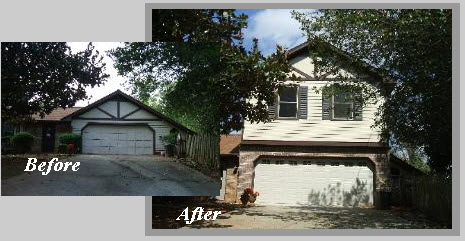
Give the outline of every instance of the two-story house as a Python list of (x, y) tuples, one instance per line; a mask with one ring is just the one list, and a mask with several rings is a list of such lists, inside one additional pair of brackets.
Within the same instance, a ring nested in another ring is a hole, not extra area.
[[(352, 207), (375, 206), (382, 208), (389, 197), (389, 178), (390, 174), (389, 149), (385, 143), (381, 142), (379, 129), (373, 127), (375, 114), (383, 98), (380, 94), (378, 103), (370, 103), (361, 108), (359, 104), (340, 94), (336, 96), (328, 96), (317, 89), (330, 81), (334, 81), (334, 76), (329, 75), (322, 80), (313, 77), (314, 64), (308, 53), (308, 44), (304, 43), (288, 51), (288, 59), (296, 75), (300, 77), (299, 81), (285, 81), (286, 86), (277, 92), (276, 103), (268, 108), (271, 122), (255, 124), (245, 121), (238, 153), (238, 165), (235, 170), (237, 186), (234, 195), (238, 201), (244, 188), (252, 187), (259, 192), (258, 204), (289, 205), (339, 206)], [(366, 73), (362, 73), (367, 83), (375, 89), (387, 83), (373, 68), (365, 66)], [(328, 47), (328, 51), (333, 51), (344, 61), (348, 56), (332, 47)], [(350, 68), (343, 70), (350, 75)]]

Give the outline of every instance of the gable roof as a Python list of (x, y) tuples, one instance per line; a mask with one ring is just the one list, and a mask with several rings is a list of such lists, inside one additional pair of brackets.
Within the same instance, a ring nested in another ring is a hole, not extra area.
[(117, 97), (120, 97), (127, 100), (131, 102), (140, 108), (150, 113), (163, 119), (174, 126), (183, 131), (192, 134), (196, 133), (195, 132), (166, 116), (150, 107), (146, 105), (140, 101), (126, 94), (118, 89), (112, 93), (100, 99), (89, 105), (78, 110), (62, 118), (62, 120), (67, 119), (71, 119), (88, 111), (91, 109), (100, 105), (107, 101)]
[(77, 111), (84, 107), (74, 107), (60, 108), (61, 107), (54, 109), (51, 113), (47, 114), (43, 117), (42, 117), (38, 114), (33, 114), (32, 117), (34, 120), (39, 121), (60, 121), (65, 117)]
[(307, 52), (311, 49), (317, 46), (322, 48), (326, 51), (333, 53), (338, 60), (343, 63), (350, 63), (346, 67), (350, 68), (350, 65), (358, 67), (365, 73), (374, 78), (382, 81), (383, 84), (393, 84), (397, 82), (391, 77), (382, 74), (380, 70), (370, 65), (363, 61), (358, 60), (353, 57), (348, 53), (340, 49), (325, 41), (318, 39), (318, 41), (312, 42), (307, 41), (292, 48), (287, 51), (287, 58), (290, 59)]

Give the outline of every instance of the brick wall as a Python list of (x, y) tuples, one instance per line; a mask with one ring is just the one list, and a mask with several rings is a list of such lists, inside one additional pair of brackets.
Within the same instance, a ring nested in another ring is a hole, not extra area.
[(254, 173), (256, 162), (260, 157), (278, 157), (303, 158), (354, 159), (363, 159), (367, 161), (372, 170), (375, 177), (375, 185), (374, 202), (376, 207), (385, 207), (386, 197), (385, 193), (390, 193), (390, 184), (389, 180), (390, 176), (389, 151), (387, 148), (350, 147), (322, 147), (300, 146), (277, 146), (255, 145), (242, 145), (239, 156), (239, 162), (236, 197), (236, 202), (238, 202), (242, 191), (246, 188), (253, 187)]

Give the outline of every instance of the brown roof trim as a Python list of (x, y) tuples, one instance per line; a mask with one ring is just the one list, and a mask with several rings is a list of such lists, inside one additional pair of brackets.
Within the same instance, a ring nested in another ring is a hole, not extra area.
[(263, 140), (243, 140), (240, 145), (257, 145), (280, 146), (301, 146), (324, 147), (366, 147), (383, 148), (387, 148), (386, 144), (379, 142), (346, 142), (324, 141), (285, 141)]
[(237, 153), (229, 153), (225, 154), (220, 154), (220, 157), (230, 157), (231, 155), (231, 157), (235, 156), (239, 156), (239, 154)]
[(119, 89), (104, 97), (85, 107), (78, 110), (73, 113), (62, 118), (62, 120), (75, 118), (74, 117), (84, 113), (93, 108), (101, 104), (106, 101), (111, 99), (117, 96), (120, 96), (126, 99), (135, 104), (140, 108), (149, 112), (165, 120), (169, 123), (181, 130), (191, 134), (195, 134), (195, 132), (175, 121), (166, 116), (150, 107), (146, 105), (140, 101), (126, 94), (120, 90)]

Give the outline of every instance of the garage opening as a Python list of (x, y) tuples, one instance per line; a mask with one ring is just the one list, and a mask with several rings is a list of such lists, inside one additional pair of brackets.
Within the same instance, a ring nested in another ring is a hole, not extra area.
[(361, 207), (373, 205), (374, 177), (372, 169), (366, 160), (311, 160), (281, 159), (272, 158), (268, 159), (260, 159), (256, 162), (254, 184), (254, 189), (261, 194), (255, 203), (259, 204), (286, 205), (334, 206), (345, 207)]
[(89, 154), (130, 154), (135, 155), (154, 154), (154, 132), (148, 125), (132, 125), (90, 124), (84, 128), (82, 132), (82, 153)]

